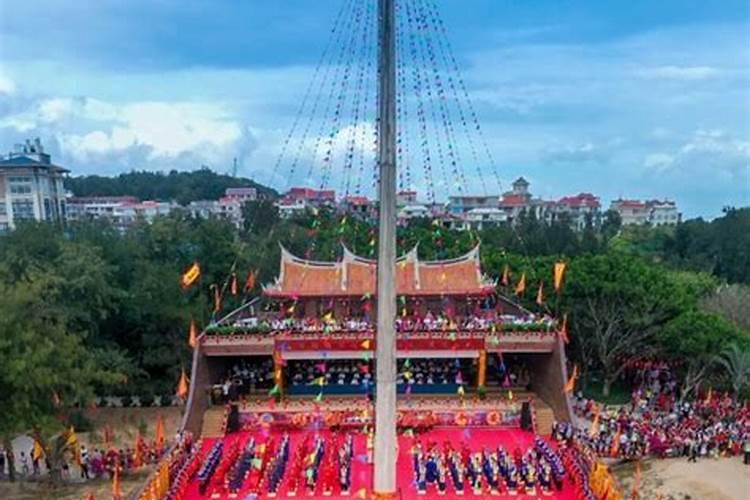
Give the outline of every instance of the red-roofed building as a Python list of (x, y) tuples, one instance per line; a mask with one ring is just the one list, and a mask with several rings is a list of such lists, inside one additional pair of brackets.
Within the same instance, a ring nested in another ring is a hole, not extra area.
[(574, 196), (567, 196), (560, 199), (554, 206), (554, 212), (557, 217), (564, 213), (568, 217), (573, 227), (578, 230), (584, 229), (589, 222), (595, 226), (599, 225), (601, 204), (599, 198), (590, 193), (580, 193)]

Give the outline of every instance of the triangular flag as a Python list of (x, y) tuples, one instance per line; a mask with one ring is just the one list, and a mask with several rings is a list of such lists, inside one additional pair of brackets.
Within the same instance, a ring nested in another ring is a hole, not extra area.
[(323, 393), (322, 391), (315, 397), (314, 401), (317, 402), (321, 402), (323, 398)]
[(508, 265), (506, 264), (503, 270), (502, 276), (501, 283), (504, 286), (509, 286), (510, 280), (510, 270)]
[(322, 317), (323, 321), (329, 323), (333, 321), (333, 313), (334, 312), (330, 311), (327, 313)]
[(569, 342), (568, 328), (567, 313), (563, 314), (563, 319), (559, 334), (561, 338), (565, 344), (568, 344)]
[(189, 382), (184, 369), (182, 369), (176, 392), (177, 397), (184, 399), (188, 396), (189, 388)]
[(555, 291), (559, 293), (563, 281), (566, 268), (566, 264), (563, 262), (557, 262), (554, 266), (554, 287)]
[(590, 436), (593, 437), (598, 434), (599, 424), (600, 413), (600, 409), (599, 405), (594, 405), (594, 416), (591, 427), (590, 432)]
[(578, 375), (578, 370), (577, 365), (574, 365), (573, 371), (569, 379), (565, 385), (564, 387), (564, 391), (567, 395), (567, 393), (572, 393), (575, 387), (575, 383)]
[(464, 396), (465, 392), (463, 385), (459, 385), (457, 392), (460, 396)]
[(371, 342), (368, 338), (368, 340), (364, 340), (361, 344), (361, 347), (366, 350), (369, 350), (371, 346)]
[(244, 289), (246, 293), (252, 291), (255, 286), (256, 278), (256, 272), (258, 271), (250, 271), (247, 276), (245, 284)]
[(522, 273), (521, 277), (515, 288), (515, 294), (520, 296), (521, 295), (525, 292), (526, 286), (526, 277), (525, 273)]
[(636, 464), (636, 467), (631, 494), (632, 500), (637, 500), (639, 497), (639, 492), (641, 485), (641, 463), (639, 459)]
[(271, 389), (269, 392), (269, 396), (272, 396), (280, 393), (280, 386), (277, 384), (275, 384)]
[(201, 272), (198, 262), (194, 262), (181, 276), (181, 286), (186, 289), (196, 282), (200, 276)]
[(536, 299), (536, 303), (541, 307), (544, 303), (544, 299), (543, 282), (540, 282), (538, 291)]
[(161, 414), (157, 416), (157, 420), (155, 432), (155, 440), (158, 450), (160, 450), (164, 447), (165, 441), (165, 430), (163, 417)]
[(213, 313), (217, 313), (221, 311), (221, 301), (222, 301), (220, 289), (218, 285), (215, 284), (211, 286), (214, 288), (214, 308)]
[(188, 343), (191, 348), (195, 348), (197, 344), (197, 328), (195, 323), (193, 319), (190, 322)]
[(122, 495), (121, 487), (120, 482), (120, 466), (117, 464), (115, 464), (114, 469), (113, 479), (112, 486), (112, 490), (113, 500), (117, 500), (121, 499)]
[(43, 448), (37, 439), (34, 439), (32, 451), (31, 456), (32, 456), (32, 460), (38, 460), (45, 455), (44, 449)]
[(237, 277), (235, 272), (234, 271), (231, 275), (230, 280), (230, 290), (232, 295), (235, 296), (238, 294), (238, 286)]

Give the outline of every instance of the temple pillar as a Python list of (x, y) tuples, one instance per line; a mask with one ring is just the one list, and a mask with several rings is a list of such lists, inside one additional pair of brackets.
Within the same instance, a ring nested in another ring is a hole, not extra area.
[(478, 361), (477, 380), (477, 390), (485, 386), (486, 386), (486, 380), (487, 358), (487, 351), (482, 349), (479, 353)]

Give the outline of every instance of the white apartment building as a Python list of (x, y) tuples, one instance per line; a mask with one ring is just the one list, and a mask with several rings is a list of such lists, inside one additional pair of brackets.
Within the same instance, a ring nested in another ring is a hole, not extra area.
[(25, 144), (17, 144), (12, 152), (0, 160), (0, 233), (14, 228), (20, 220), (35, 220), (64, 221), (66, 217), (66, 203), (63, 185), (63, 178), (69, 171), (62, 167), (52, 164), (50, 155), (46, 153), (38, 137), (33, 143), (27, 140)]
[(650, 200), (644, 201), (636, 200), (619, 199), (611, 201), (610, 209), (617, 212), (621, 216), (622, 225), (644, 225), (648, 224), (653, 226), (676, 225), (681, 221), (681, 215), (675, 202), (670, 200)]

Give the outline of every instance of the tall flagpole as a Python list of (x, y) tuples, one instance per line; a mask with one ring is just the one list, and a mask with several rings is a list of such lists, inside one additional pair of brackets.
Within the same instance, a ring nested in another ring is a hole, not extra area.
[(395, 278), (396, 252), (396, 108), (395, 14), (394, 0), (378, 0), (378, 12), (380, 49), (379, 54), (378, 121), (379, 207), (379, 232), (377, 298), (376, 387), (374, 462), (374, 490), (377, 496), (384, 498), (395, 497), (396, 487), (397, 436), (396, 431), (396, 340), (395, 332), (396, 302)]

